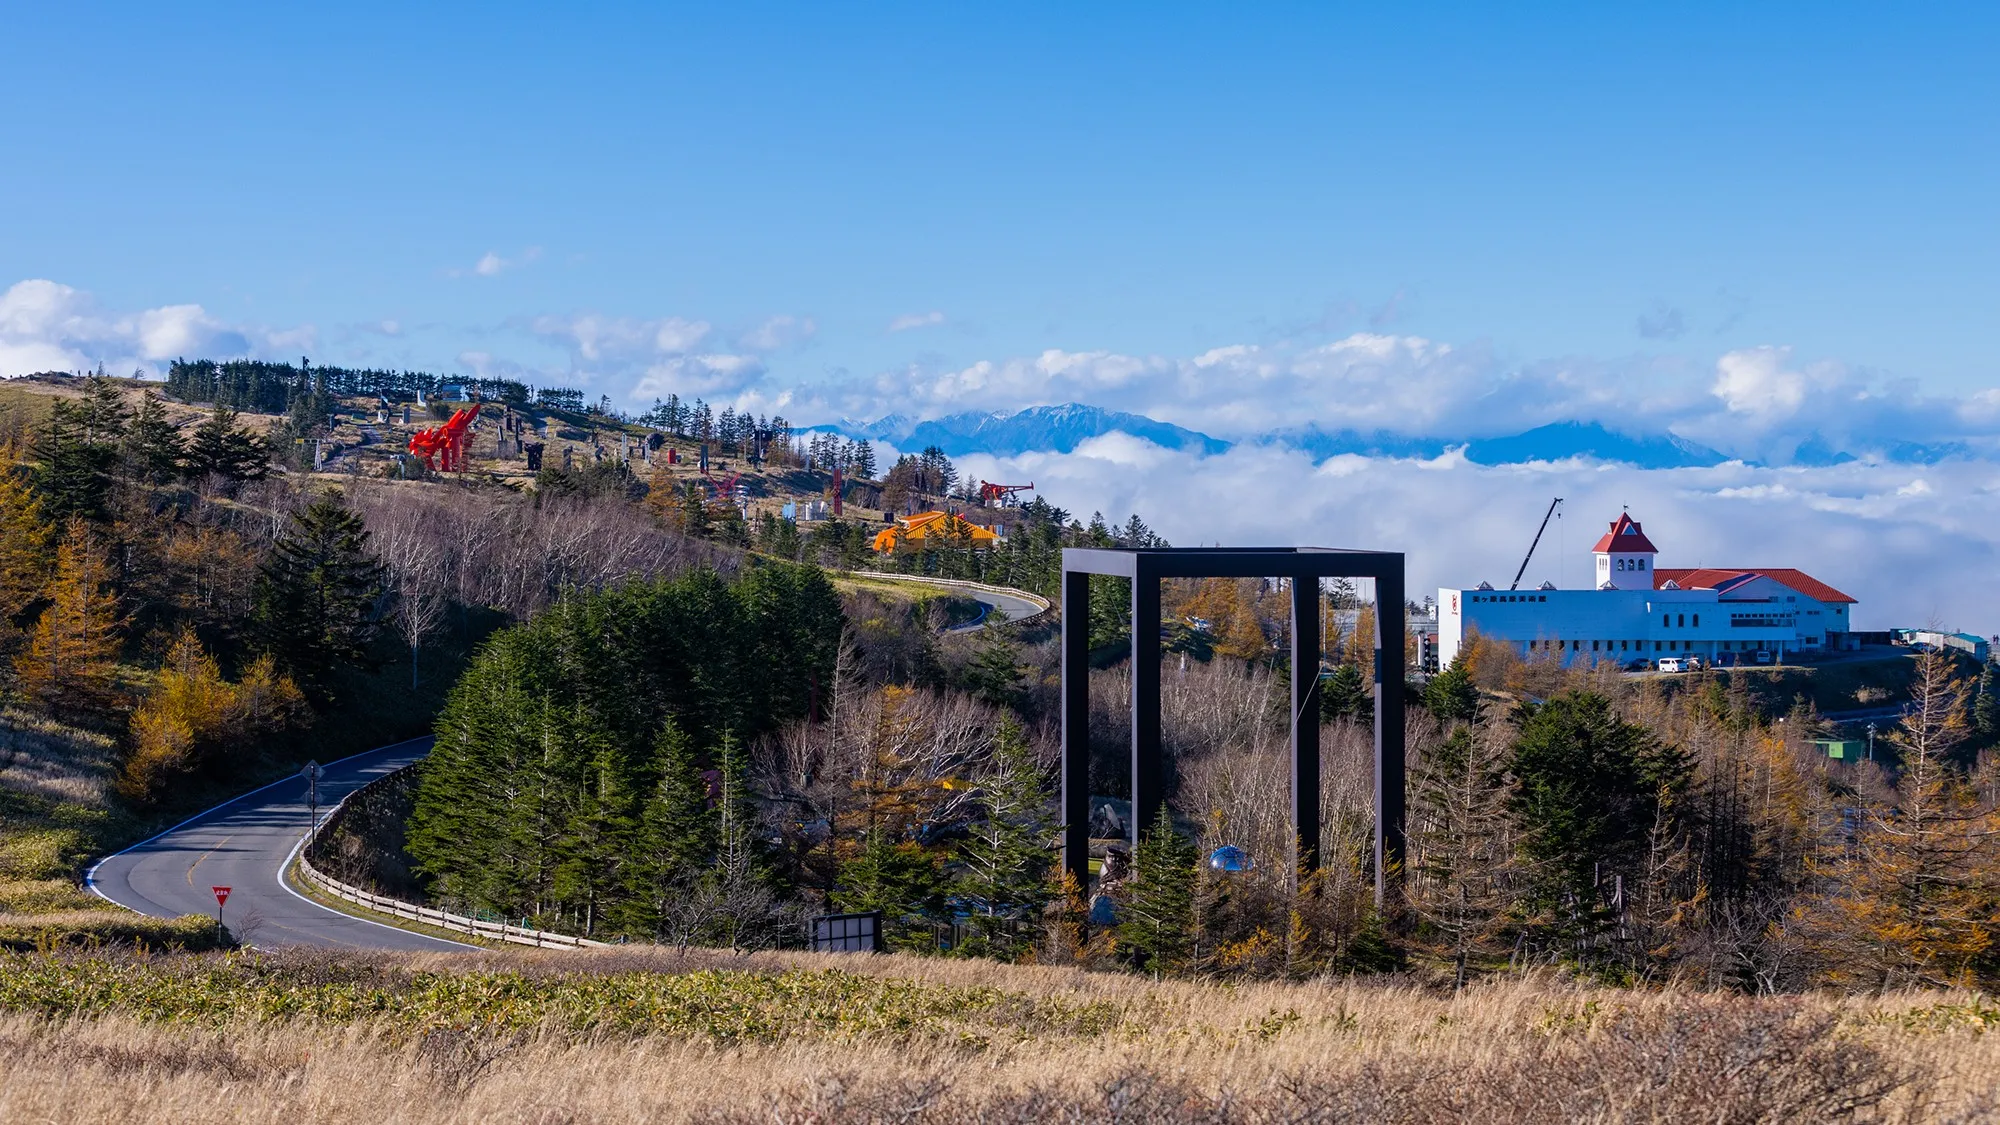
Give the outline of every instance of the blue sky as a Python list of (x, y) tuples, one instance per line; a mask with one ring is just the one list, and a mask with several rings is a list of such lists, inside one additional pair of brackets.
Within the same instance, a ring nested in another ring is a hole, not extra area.
[(522, 330), (535, 317), (681, 318), (711, 324), (719, 341), (787, 316), (813, 333), (765, 360), (786, 381), (1034, 355), (1048, 348), (1187, 357), (1220, 346), (1385, 330), (1489, 348), (1503, 366), (1562, 357), (1666, 357), (1703, 379), (1719, 353), (1765, 344), (1962, 393), (1995, 383), (1988, 328), (2000, 296), (1994, 16), (1990, 7), (1724, 6), (1535, 5), (1534, 9), (1323, 5), (1258, 9), (1182, 6), (780, 6), (529, 8), (14, 6), (0, 41), (1, 279), (53, 278), (116, 310), (194, 303), (219, 323), (314, 331), (315, 358), (456, 366), (468, 350), (551, 371), (570, 362), (562, 343)]
[[(1249, 443), (1199, 468), (1115, 433), (1072, 454), (980, 459), (974, 474), (1042, 482), (1067, 508), (1142, 512), (1177, 542), (1333, 541), (1411, 550), (1413, 587), (1508, 574), (1550, 494), (1588, 525), (1630, 503), (1676, 564), (1802, 566), (1864, 598), (1860, 622), (2000, 628), (2000, 592), (1977, 580), (2000, 561), (2000, 385), (1992, 339), (2000, 310), (2000, 17), (1992, 5), (1088, 5), (196, 6), (11, 4), (0, 14), (0, 374), (95, 365), (156, 371), (175, 355), (250, 355), (512, 375), (587, 388), (634, 407), (670, 390), (814, 421), (1086, 401), (1237, 438), (1308, 424), (1468, 438), (1572, 419), (1694, 439), (1759, 464), (1651, 473), (1582, 461), (1507, 467), (1303, 455)], [(1967, 442), (1979, 455), (1922, 465), (1875, 454), (1904, 440)], [(1821, 437), (1861, 461), (1812, 469), (1792, 452)]]

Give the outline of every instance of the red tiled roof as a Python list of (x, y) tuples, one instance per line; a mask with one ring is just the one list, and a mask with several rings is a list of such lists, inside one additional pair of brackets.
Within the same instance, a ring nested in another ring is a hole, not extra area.
[(1631, 519), (1628, 513), (1621, 513), (1620, 517), (1609, 525), (1610, 530), (1592, 548), (1593, 552), (1648, 552), (1657, 553), (1657, 549), (1648, 540), (1638, 522)]
[(1824, 603), (1858, 604), (1856, 599), (1795, 569), (1789, 568), (1656, 568), (1653, 572), (1654, 589), (1658, 589), (1670, 579), (1683, 589), (1716, 589), (1734, 579), (1750, 575), (1767, 577), (1790, 589)]

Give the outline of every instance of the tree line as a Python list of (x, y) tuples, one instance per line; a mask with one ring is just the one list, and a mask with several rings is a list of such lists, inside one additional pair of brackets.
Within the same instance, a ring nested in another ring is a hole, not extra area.
[[(811, 568), (767, 563), (746, 569), (731, 583), (709, 569), (568, 598), (490, 640), (453, 690), (437, 724), (438, 742), (423, 768), (409, 829), (409, 850), (442, 900), (580, 927), (583, 931), (716, 941), (712, 926), (768, 926), (777, 909), (768, 849), (747, 783), (746, 746), (783, 722), (812, 716), (833, 681), (842, 621), (839, 599), (823, 574)], [(764, 904), (746, 914), (745, 901)]]
[(451, 388), (520, 407), (534, 403), (580, 412), (586, 409), (581, 391), (562, 387), (537, 388), (515, 380), (465, 377), (424, 372), (317, 365), (302, 357), (298, 365), (262, 360), (175, 359), (168, 367), (163, 388), (165, 395), (182, 402), (225, 406), (235, 410), (268, 414), (289, 414), (301, 398), (377, 396), (403, 402), (421, 395), (436, 397)]

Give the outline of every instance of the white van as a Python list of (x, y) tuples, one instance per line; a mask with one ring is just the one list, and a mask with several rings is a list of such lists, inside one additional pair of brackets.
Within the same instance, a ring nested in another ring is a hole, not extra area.
[(1680, 657), (1660, 657), (1656, 663), (1657, 671), (1664, 673), (1679, 673), (1685, 670), (1685, 660)]

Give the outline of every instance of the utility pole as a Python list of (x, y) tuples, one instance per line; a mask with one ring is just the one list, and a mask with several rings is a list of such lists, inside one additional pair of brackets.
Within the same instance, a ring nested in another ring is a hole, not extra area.
[(309, 827), (307, 839), (309, 853), (319, 826), (317, 814), (318, 797), (317, 786), (325, 770), (315, 760), (310, 760), (299, 774), (306, 779), (309, 810)]

